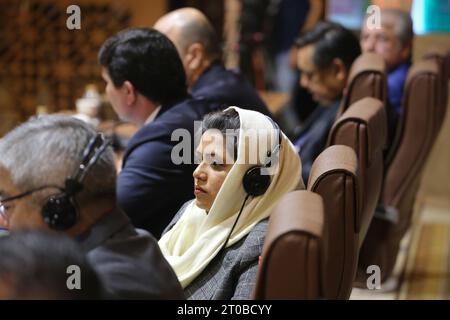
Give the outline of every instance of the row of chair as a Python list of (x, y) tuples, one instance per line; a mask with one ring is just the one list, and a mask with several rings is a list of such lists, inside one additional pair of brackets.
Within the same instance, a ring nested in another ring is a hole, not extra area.
[(331, 130), (328, 141), (329, 146), (314, 162), (307, 185), (307, 191), (295, 191), (285, 196), (276, 206), (271, 216), (254, 295), (255, 299), (318, 299), (348, 299), (354, 285), (364, 285), (367, 277), (365, 271), (369, 265), (378, 265), (381, 270), (381, 280), (385, 281), (392, 273), (401, 240), (410, 226), (413, 206), (424, 164), (440, 129), (447, 104), (447, 88), (450, 65), (449, 55), (443, 51), (435, 51), (413, 65), (406, 80), (402, 115), (394, 141), (386, 151), (387, 142), (386, 75), (381, 57), (371, 54), (364, 54), (353, 64), (346, 94), (340, 108), (337, 120)]
[[(411, 68), (407, 77), (404, 90), (403, 111), (397, 130), (395, 139), (385, 159), (385, 169), (384, 180), (379, 201), (379, 207), (374, 217), (360, 253), (360, 269), (362, 273), (369, 265), (378, 265), (381, 270), (381, 278), (382, 282), (386, 281), (393, 271), (396, 262), (401, 240), (411, 226), (414, 202), (420, 184), (422, 171), (440, 130), (447, 105), (448, 77), (449, 63), (446, 67), (438, 64), (437, 59), (426, 58), (414, 64)], [(448, 53), (441, 52), (442, 61), (448, 61)]]
[(350, 147), (339, 145), (328, 147), (321, 153), (313, 164), (307, 190), (300, 190), (289, 193), (276, 205), (270, 219), (257, 278), (257, 283), (254, 293), (254, 299), (347, 299), (351, 292), (357, 264), (358, 236), (356, 229), (356, 217), (359, 211), (358, 195), (358, 167), (356, 154)]

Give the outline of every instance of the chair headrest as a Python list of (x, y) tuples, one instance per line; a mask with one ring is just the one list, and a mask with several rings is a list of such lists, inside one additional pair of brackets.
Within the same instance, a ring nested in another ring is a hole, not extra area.
[(422, 171), (425, 160), (434, 142), (435, 136), (435, 130), (438, 125), (437, 110), (439, 107), (440, 82), (437, 63), (432, 60), (422, 60), (417, 62), (411, 67), (405, 84), (404, 99), (404, 109), (394, 145), (395, 147), (388, 156), (388, 165), (383, 190), (383, 204), (395, 205), (396, 199), (402, 199), (400, 190), (410, 190), (409, 186), (414, 178)]
[(409, 84), (410, 85), (411, 81), (419, 75), (428, 74), (435, 74), (437, 75), (439, 71), (436, 62), (429, 60), (421, 60), (423, 61), (419, 61), (412, 66), (405, 82), (405, 88), (407, 88)]
[(321, 196), (310, 191), (298, 190), (286, 194), (275, 206), (271, 214), (262, 254), (262, 258), (257, 275), (257, 280), (253, 295), (254, 299), (314, 299), (323, 298), (324, 292), (324, 264), (326, 255), (322, 238), (324, 232), (324, 205)]
[(323, 239), (326, 243), (327, 257), (325, 271), (325, 297), (329, 299), (347, 299), (350, 295), (356, 269), (359, 243), (358, 237), (361, 227), (361, 219), (360, 200), (361, 196), (359, 185), (358, 160), (355, 152), (352, 148), (342, 145), (335, 145), (327, 148), (316, 158), (311, 168), (308, 186), (308, 190), (320, 194), (324, 200), (326, 233)]
[(369, 96), (377, 98), (384, 103), (387, 101), (387, 91), (386, 68), (384, 60), (378, 55), (374, 53), (362, 53), (354, 62), (351, 67), (344, 96), (342, 100), (340, 111), (338, 114), (342, 114), (351, 104), (362, 98)]
[(358, 164), (357, 157), (353, 149), (347, 146), (339, 145), (334, 145), (325, 149), (317, 158), (314, 162), (310, 172), (308, 183), (308, 190), (312, 191), (323, 176), (335, 172), (344, 172), (344, 171), (353, 176), (357, 177)]
[[(323, 204), (321, 196), (315, 193), (304, 190), (298, 190), (286, 194), (275, 206), (272, 211), (270, 227), (265, 240), (265, 243), (271, 243), (275, 238), (281, 234), (287, 233), (291, 231), (300, 230), (305, 231), (317, 237), (321, 237), (323, 230), (323, 214), (314, 214), (318, 212), (323, 212)], [(276, 212), (276, 219), (272, 219), (272, 218)]]
[(335, 123), (330, 131), (330, 135), (328, 140), (328, 144), (335, 144), (335, 141), (339, 141), (339, 135), (354, 134), (346, 128), (353, 123), (363, 124), (367, 129), (367, 166), (370, 166), (375, 155), (386, 148), (387, 144), (387, 127), (386, 112), (382, 102), (380, 100), (370, 97), (366, 97), (352, 104), (349, 108)]
[(437, 61), (439, 65), (440, 68), (442, 68), (445, 74), (448, 78), (446, 80), (450, 79), (450, 50), (447, 48), (442, 47), (438, 47), (429, 50), (424, 54), (423, 59), (427, 60), (428, 59), (433, 59)]
[(385, 63), (382, 58), (382, 57), (377, 54), (373, 53), (363, 53), (354, 61), (351, 67), (349, 77), (347, 83), (349, 84), (354, 81), (356, 77), (360, 76), (360, 75), (368, 72), (385, 73), (386, 71), (386, 67)]

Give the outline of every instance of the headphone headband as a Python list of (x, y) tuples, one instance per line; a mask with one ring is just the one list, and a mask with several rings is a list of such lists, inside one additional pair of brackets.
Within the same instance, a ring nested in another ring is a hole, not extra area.
[(42, 211), (42, 215), (44, 220), (50, 228), (58, 230), (67, 230), (77, 223), (79, 214), (76, 202), (73, 196), (83, 189), (83, 182), (86, 175), (90, 169), (99, 159), (110, 143), (110, 142), (105, 139), (102, 133), (99, 133), (90, 140), (83, 152), (83, 156), (75, 174), (65, 180), (65, 186), (61, 193), (51, 196), (43, 206)]
[(267, 172), (268, 168), (271, 168), (278, 156), (282, 141), (282, 136), (281, 131), (279, 127), (271, 118), (267, 116), (267, 118), (272, 124), (274, 130), (275, 130), (278, 137), (278, 142), (272, 150), (267, 152), (267, 157), (262, 165), (252, 167), (246, 172), (243, 178), (243, 185), (246, 192), (249, 196), (257, 197), (264, 194), (267, 190), (271, 182), (270, 174)]
[(67, 179), (70, 179), (80, 184), (82, 183), (87, 173), (91, 167), (95, 164), (106, 149), (110, 143), (110, 141), (106, 140), (102, 133), (97, 133), (97, 135), (90, 140), (87, 146), (83, 152), (83, 156), (82, 160), (77, 169), (76, 173)]

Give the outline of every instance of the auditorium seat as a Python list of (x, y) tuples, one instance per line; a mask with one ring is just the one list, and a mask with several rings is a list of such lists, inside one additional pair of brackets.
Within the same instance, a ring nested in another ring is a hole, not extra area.
[(387, 95), (387, 86), (386, 67), (382, 58), (378, 55), (374, 53), (363, 53), (352, 64), (347, 82), (346, 89), (337, 114), (338, 119), (352, 104), (365, 97), (373, 97), (379, 99), (386, 107)]
[(356, 270), (359, 246), (358, 239), (357, 221), (360, 213), (360, 190), (358, 184), (358, 161), (355, 153), (351, 147), (340, 145), (335, 145), (327, 148), (316, 158), (311, 169), (307, 189), (322, 196), (325, 210), (325, 224), (327, 228), (324, 244), (327, 250), (325, 264), (324, 295), (325, 299), (348, 299), (351, 292)]
[(356, 222), (356, 230), (358, 234), (359, 242), (359, 246), (361, 246), (376, 208), (380, 195), (383, 177), (383, 152), (386, 145), (387, 133), (387, 123), (385, 111), (383, 104), (380, 100), (370, 97), (366, 97), (352, 104), (334, 124), (329, 134), (328, 145), (345, 145), (351, 147), (357, 155), (361, 190), (360, 195), (361, 211)]
[(423, 60), (431, 60), (436, 62), (438, 66), (439, 75), (441, 84), (440, 99), (439, 108), (436, 114), (436, 122), (437, 122), (435, 135), (438, 135), (441, 127), (445, 118), (448, 102), (448, 83), (450, 76), (450, 50), (443, 48), (434, 48), (429, 51), (424, 55)]
[(436, 138), (435, 131), (438, 124), (436, 114), (439, 110), (440, 92), (441, 86), (437, 62), (430, 60), (422, 60), (413, 65), (409, 71), (405, 85), (403, 112), (397, 138), (396, 147), (393, 151), (386, 171), (380, 198), (380, 204), (370, 226), (360, 253), (360, 269), (364, 271), (370, 265), (378, 265), (381, 269), (381, 276), (383, 283), (391, 274), (395, 264), (401, 240), (410, 227), (415, 197), (420, 183), (422, 170)]
[(324, 256), (324, 250), (322, 238), (324, 233), (324, 211), (323, 202), (320, 195), (304, 190), (290, 192), (282, 198), (274, 208), (271, 214), (258, 272), (256, 285), (253, 297), (255, 299), (318, 299), (323, 298)]

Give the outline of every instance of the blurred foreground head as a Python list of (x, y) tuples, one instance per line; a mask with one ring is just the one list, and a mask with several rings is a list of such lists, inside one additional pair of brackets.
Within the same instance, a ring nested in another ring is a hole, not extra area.
[(1, 254), (0, 265), (0, 299), (101, 299), (101, 285), (96, 274), (88, 263), (84, 255), (74, 241), (65, 236), (59, 235), (53, 232), (21, 231), (0, 239), (0, 250)]

